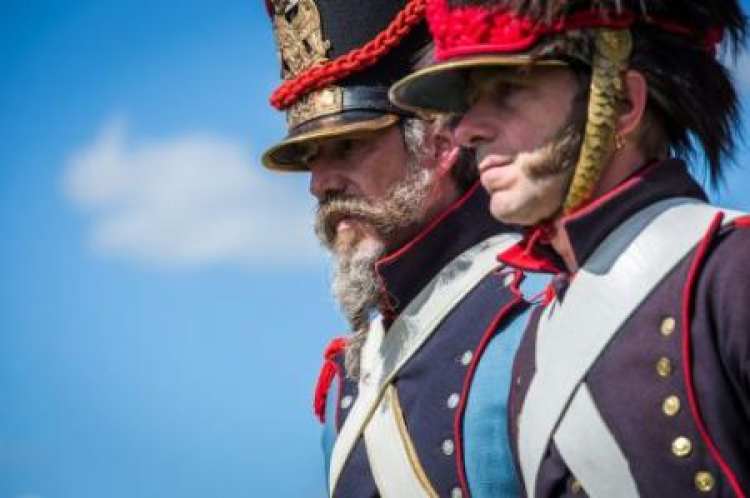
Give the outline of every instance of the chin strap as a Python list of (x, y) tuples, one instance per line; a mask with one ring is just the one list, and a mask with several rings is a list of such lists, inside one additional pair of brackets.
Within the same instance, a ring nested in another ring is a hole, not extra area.
[(618, 114), (618, 105), (624, 98), (626, 91), (624, 78), (632, 48), (632, 39), (629, 29), (599, 29), (595, 36), (595, 50), (592, 63), (592, 76), (589, 94), (588, 114), (584, 139), (574, 174), (564, 205), (564, 214), (568, 215), (587, 204), (603, 170), (615, 147), (615, 137)]

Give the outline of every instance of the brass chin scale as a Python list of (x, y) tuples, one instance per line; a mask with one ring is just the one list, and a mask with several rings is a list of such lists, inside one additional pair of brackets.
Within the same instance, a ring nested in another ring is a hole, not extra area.
[(590, 199), (607, 161), (615, 150), (615, 139), (619, 105), (625, 99), (626, 89), (624, 77), (632, 49), (632, 38), (629, 30), (598, 29), (596, 33), (585, 135), (579, 157), (563, 208), (565, 216), (586, 205)]

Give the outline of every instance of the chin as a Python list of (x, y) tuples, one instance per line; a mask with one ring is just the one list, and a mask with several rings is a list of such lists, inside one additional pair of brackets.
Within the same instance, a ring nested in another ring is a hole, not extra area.
[(493, 217), (499, 221), (508, 224), (523, 226), (532, 226), (546, 219), (553, 214), (547, 212), (546, 206), (541, 206), (539, 202), (533, 199), (510, 199), (502, 195), (496, 194), (492, 196), (490, 204), (490, 211)]

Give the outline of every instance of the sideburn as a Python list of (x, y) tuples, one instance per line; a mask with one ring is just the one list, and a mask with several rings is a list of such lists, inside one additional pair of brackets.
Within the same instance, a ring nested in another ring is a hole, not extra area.
[(578, 90), (574, 96), (571, 108), (565, 123), (553, 136), (547, 145), (543, 146), (534, 157), (524, 165), (524, 169), (530, 178), (537, 180), (573, 171), (578, 160), (585, 135), (588, 106), (588, 94), (582, 78), (577, 78)]

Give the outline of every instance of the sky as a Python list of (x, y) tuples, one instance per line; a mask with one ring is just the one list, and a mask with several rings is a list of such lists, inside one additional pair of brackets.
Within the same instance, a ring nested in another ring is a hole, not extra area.
[[(326, 342), (345, 329), (329, 290), (329, 261), (312, 234), (312, 209), (306, 174), (273, 174), (260, 167), (259, 155), (284, 134), (283, 117), (269, 108), (268, 95), (278, 83), (278, 61), (262, 1), (152, 0), (68, 0), (3, 0), (0, 4), (0, 232), (5, 234), (0, 245), (0, 498), (197, 498), (325, 496), (319, 425), (312, 412), (312, 396)], [(750, 155), (745, 147), (714, 199), (730, 207), (750, 210)], [(750, 105), (750, 58), (743, 54), (733, 71), (746, 108)]]

